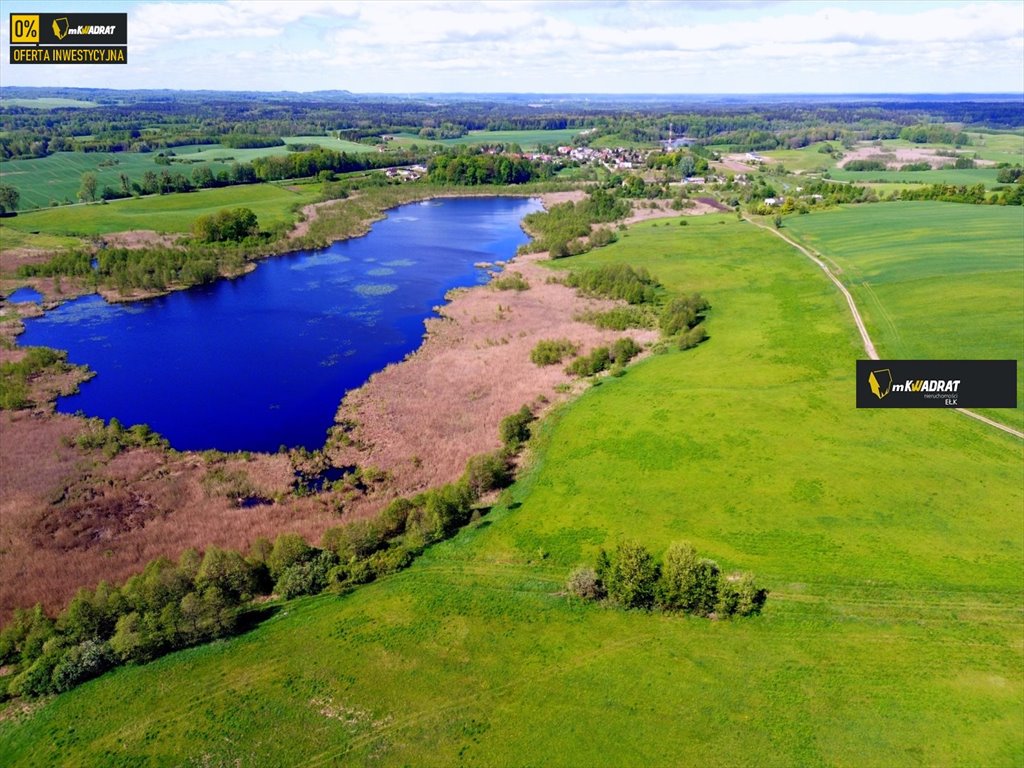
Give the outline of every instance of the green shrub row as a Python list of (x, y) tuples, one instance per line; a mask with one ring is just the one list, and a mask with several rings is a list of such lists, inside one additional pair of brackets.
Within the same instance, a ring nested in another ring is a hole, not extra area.
[(757, 586), (752, 574), (737, 574), (725, 575), (715, 561), (698, 557), (695, 549), (687, 542), (671, 544), (662, 563), (658, 563), (648, 549), (634, 541), (620, 543), (610, 556), (603, 548), (599, 553), (596, 567), (580, 567), (573, 571), (567, 582), (567, 591), (575, 598), (590, 601), (604, 600), (624, 608), (654, 609), (722, 618), (736, 616), (748, 616), (760, 613), (767, 599), (768, 591)]

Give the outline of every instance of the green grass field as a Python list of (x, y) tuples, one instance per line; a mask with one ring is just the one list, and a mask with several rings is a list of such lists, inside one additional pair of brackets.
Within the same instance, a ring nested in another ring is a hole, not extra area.
[(996, 179), (999, 170), (992, 168), (977, 168), (973, 169), (959, 169), (910, 172), (896, 171), (850, 171), (835, 169), (830, 171), (830, 177), (837, 180), (861, 183), (873, 182), (898, 183), (907, 186), (915, 184), (943, 184), (972, 186), (980, 183), (989, 188), (999, 185)]
[[(786, 217), (785, 232), (829, 258), (842, 269), (841, 277), (852, 291), (880, 354), (895, 359), (1024, 359), (1024, 219), (1019, 208), (930, 202), (904, 202), (850, 207), (820, 214)], [(985, 412), (991, 417), (1020, 429), (1024, 427), (1024, 376), (1018, 375), (1018, 410)]]
[(581, 129), (563, 129), (559, 130), (489, 131), (471, 131), (465, 136), (454, 139), (445, 139), (437, 142), (446, 145), (472, 144), (518, 143), (524, 150), (534, 150), (542, 144), (554, 146), (569, 144), (574, 136), (579, 133)]
[(968, 132), (973, 144), (968, 148), (972, 153), (976, 153), (983, 159), (1020, 165), (1024, 163), (1024, 134), (1002, 133), (974, 133)]
[[(818, 151), (823, 143), (816, 143), (806, 147), (790, 150), (774, 150), (758, 153), (774, 162), (781, 162), (789, 172), (797, 171), (805, 172), (834, 169), (836, 162), (832, 156)], [(843, 147), (839, 142), (830, 142), (837, 150), (842, 151)]]
[[(515, 765), (1012, 766), (1024, 763), (1024, 673), (1021, 618), (1024, 481), (1018, 441), (952, 412), (857, 410), (854, 405), (853, 361), (862, 353), (844, 301), (817, 268), (783, 242), (732, 217), (701, 217), (684, 228), (659, 222), (634, 226), (617, 244), (559, 263), (568, 267), (622, 261), (649, 268), (672, 291), (701, 291), (711, 300), (710, 341), (693, 351), (652, 357), (590, 391), (547, 421), (533, 447), (531, 468), (492, 513), (400, 574), (346, 596), (294, 600), (249, 635), (179, 653), (143, 667), (122, 669), (42, 704), (36, 711), (0, 722), (0, 749), (5, 765)], [(717, 622), (573, 605), (558, 594), (570, 569), (623, 536), (634, 536), (661, 552), (670, 541), (689, 540), (728, 569), (753, 569), (772, 591), (764, 615), (748, 620)]]
[(214, 212), (222, 208), (244, 206), (253, 210), (257, 215), (261, 229), (268, 230), (293, 222), (295, 218), (292, 207), (297, 204), (303, 205), (316, 199), (320, 191), (317, 185), (302, 186), (298, 192), (276, 184), (256, 184), (204, 190), (188, 193), (112, 201), (106, 204), (83, 204), (23, 213), (3, 221), (5, 229), (60, 235), (83, 236), (128, 230), (143, 229), (174, 233), (187, 233), (196, 217)]

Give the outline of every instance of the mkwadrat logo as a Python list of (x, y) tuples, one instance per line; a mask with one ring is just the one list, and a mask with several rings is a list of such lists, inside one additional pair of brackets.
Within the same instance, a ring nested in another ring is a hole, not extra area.
[(892, 377), (889, 369), (876, 370), (871, 371), (868, 378), (868, 382), (872, 392), (880, 401), (890, 393), (892, 385)]
[(79, 25), (73, 28), (70, 25), (67, 17), (53, 19), (52, 26), (54, 34), (58, 40), (62, 40), (69, 35), (76, 36), (103, 35), (111, 35), (116, 34), (117, 29), (117, 25)]

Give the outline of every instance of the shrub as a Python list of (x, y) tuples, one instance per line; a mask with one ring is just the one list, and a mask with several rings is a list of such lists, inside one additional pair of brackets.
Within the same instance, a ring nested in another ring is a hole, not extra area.
[(718, 592), (720, 569), (714, 561), (706, 559), (698, 559), (695, 550), (686, 542), (671, 545), (667, 553), (658, 587), (658, 601), (667, 610), (678, 610), (699, 615), (707, 615), (715, 610), (718, 599)]
[(579, 567), (571, 573), (566, 585), (569, 594), (582, 600), (593, 601), (601, 599), (607, 595), (604, 586), (594, 569), (587, 567)]
[(325, 589), (328, 584), (328, 575), (338, 563), (338, 558), (330, 551), (320, 551), (316, 556), (309, 560), (295, 563), (285, 568), (275, 586), (275, 592), (285, 598), (290, 599), (302, 595), (317, 594)]
[(719, 595), (715, 610), (719, 616), (748, 616), (755, 615), (760, 613), (767, 599), (768, 591), (758, 587), (755, 582), (752, 574), (735, 574), (722, 579), (719, 585)]
[(56, 692), (66, 691), (84, 681), (100, 675), (116, 663), (116, 658), (108, 643), (95, 640), (87, 640), (64, 652), (59, 661), (52, 671), (52, 690)]
[(655, 326), (656, 319), (649, 306), (639, 305), (629, 305), (622, 307), (616, 307), (603, 312), (590, 311), (581, 314), (576, 318), (581, 321), (590, 323), (599, 328), (620, 331), (635, 328), (651, 328)]
[(659, 317), (659, 328), (664, 336), (671, 337), (696, 325), (710, 308), (710, 304), (699, 293), (675, 298), (668, 302), (662, 310)]
[(577, 349), (576, 345), (567, 339), (560, 339), (556, 340), (543, 340), (538, 343), (531, 352), (530, 356), (533, 363), (539, 366), (547, 366), (561, 363), (564, 357), (576, 355)]
[(580, 357), (575, 360), (565, 369), (567, 374), (583, 377), (592, 376), (608, 368), (611, 362), (611, 353), (608, 347), (596, 347), (589, 355)]
[(508, 458), (504, 450), (475, 456), (468, 461), (463, 480), (474, 497), (478, 498), (488, 492), (508, 486), (512, 480), (512, 469)]
[(642, 545), (634, 541), (627, 541), (618, 545), (615, 552), (610, 559), (607, 575), (603, 579), (609, 598), (615, 602), (627, 608), (649, 608), (654, 604), (655, 588), (658, 577), (658, 567), (651, 553)]
[(501, 422), (499, 428), (500, 437), (503, 443), (510, 448), (516, 449), (530, 438), (530, 423), (535, 420), (530, 407), (524, 404), (519, 411), (504, 418)]
[(686, 350), (694, 347), (706, 340), (707, 336), (706, 332), (702, 324), (691, 329), (679, 337), (679, 350)]
[(610, 358), (613, 363), (617, 365), (624, 365), (641, 352), (641, 348), (635, 342), (632, 338), (627, 337), (617, 340), (612, 346), (610, 352)]
[(514, 290), (518, 292), (524, 291), (530, 288), (528, 281), (518, 272), (508, 272), (496, 278), (492, 281), (491, 285), (498, 290)]

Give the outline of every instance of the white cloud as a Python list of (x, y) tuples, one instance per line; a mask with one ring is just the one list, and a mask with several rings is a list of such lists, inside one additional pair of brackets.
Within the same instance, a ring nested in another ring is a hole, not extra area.
[[(1024, 91), (1024, 4), (1017, 2), (946, 3), (810, 2), (540, 2), (530, 1), (452, 2), (273, 0), (231, 0), (227, 2), (142, 2), (129, 10), (130, 64), (125, 68), (101, 67), (121, 87), (215, 88), (214, 77), (225, 88), (293, 89), (346, 88), (355, 91), (625, 91), (678, 92), (966, 90)], [(55, 68), (5, 67), (4, 82), (16, 84)], [(95, 80), (94, 74), (68, 67), (60, 71), (67, 80)]]

